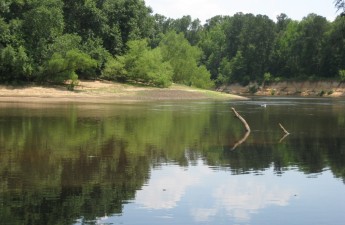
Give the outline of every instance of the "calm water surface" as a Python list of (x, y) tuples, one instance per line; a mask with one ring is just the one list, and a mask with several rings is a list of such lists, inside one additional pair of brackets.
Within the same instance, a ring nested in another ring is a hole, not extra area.
[[(294, 224), (315, 225), (320, 224), (341, 225), (345, 223), (345, 99), (285, 98), (255, 98), (249, 101), (221, 102), (167, 102), (124, 104), (48, 104), (0, 103), (0, 224), (176, 224)], [(247, 121), (251, 128), (250, 134), (246, 133), (241, 122), (232, 114), (231, 107), (235, 108)], [(280, 123), (289, 131), (290, 135), (284, 136)]]

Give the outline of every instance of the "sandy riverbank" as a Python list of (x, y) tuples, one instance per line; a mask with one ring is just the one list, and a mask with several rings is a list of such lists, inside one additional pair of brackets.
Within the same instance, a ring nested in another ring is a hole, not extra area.
[(227, 93), (238, 95), (243, 95), (272, 96), (308, 96), (312, 97), (316, 96), (331, 97), (345, 97), (345, 83), (341, 83), (337, 81), (314, 81), (316, 82), (308, 81), (302, 82), (274, 82), (270, 84), (264, 86), (252, 83), (247, 86), (242, 86), (238, 84), (234, 84), (220, 87), (218, 90)]
[(245, 99), (240, 96), (212, 91), (197, 89), (175, 84), (168, 88), (143, 87), (104, 81), (80, 81), (74, 91), (69, 91), (63, 86), (46, 86), (28, 85), (20, 87), (6, 86), (0, 86), (0, 102), (86, 102), (105, 103), (131, 101), (145, 101), (168, 100), (226, 100)]

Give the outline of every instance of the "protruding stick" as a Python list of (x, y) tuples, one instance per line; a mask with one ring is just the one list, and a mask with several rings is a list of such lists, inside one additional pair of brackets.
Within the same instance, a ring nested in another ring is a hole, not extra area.
[(249, 137), (251, 129), (250, 128), (248, 124), (244, 118), (232, 107), (231, 109), (232, 109), (236, 116), (244, 125), (245, 126), (246, 132), (242, 139), (240, 140), (236, 143), (235, 144), (232, 149), (233, 150), (234, 150), (240, 145), (244, 142), (245, 142), (248, 137)]
[(285, 134), (291, 134), (282, 126), (279, 122), (279, 125)]
[(239, 114), (232, 106), (231, 110), (232, 109), (238, 119), (244, 124), (246, 131), (250, 132), (251, 130), (248, 124), (244, 118), (240, 115)]

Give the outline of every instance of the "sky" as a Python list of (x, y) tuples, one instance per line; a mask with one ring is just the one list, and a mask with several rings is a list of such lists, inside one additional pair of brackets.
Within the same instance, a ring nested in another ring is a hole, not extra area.
[(190, 15), (194, 19), (200, 19), (203, 24), (206, 20), (218, 15), (229, 15), (231, 16), (238, 12), (266, 15), (275, 21), (277, 16), (282, 13), (284, 13), (290, 18), (296, 20), (301, 20), (310, 13), (314, 13), (326, 17), (329, 21), (333, 21), (337, 15), (337, 11), (334, 5), (334, 0), (145, 0), (147, 6), (150, 6), (153, 10), (153, 14), (157, 13), (166, 16), (166, 17), (175, 19), (180, 18), (185, 15)]

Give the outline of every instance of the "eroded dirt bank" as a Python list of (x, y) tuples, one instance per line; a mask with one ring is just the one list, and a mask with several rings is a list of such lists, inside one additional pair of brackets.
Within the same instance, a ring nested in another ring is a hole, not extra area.
[(336, 97), (345, 97), (345, 83), (341, 83), (337, 81), (314, 81), (316, 82), (308, 81), (302, 82), (274, 82), (263, 86), (256, 83), (252, 83), (247, 86), (242, 86), (238, 84), (234, 84), (220, 87), (218, 90), (227, 93), (238, 95), (247, 95), (270, 96), (313, 96)]

